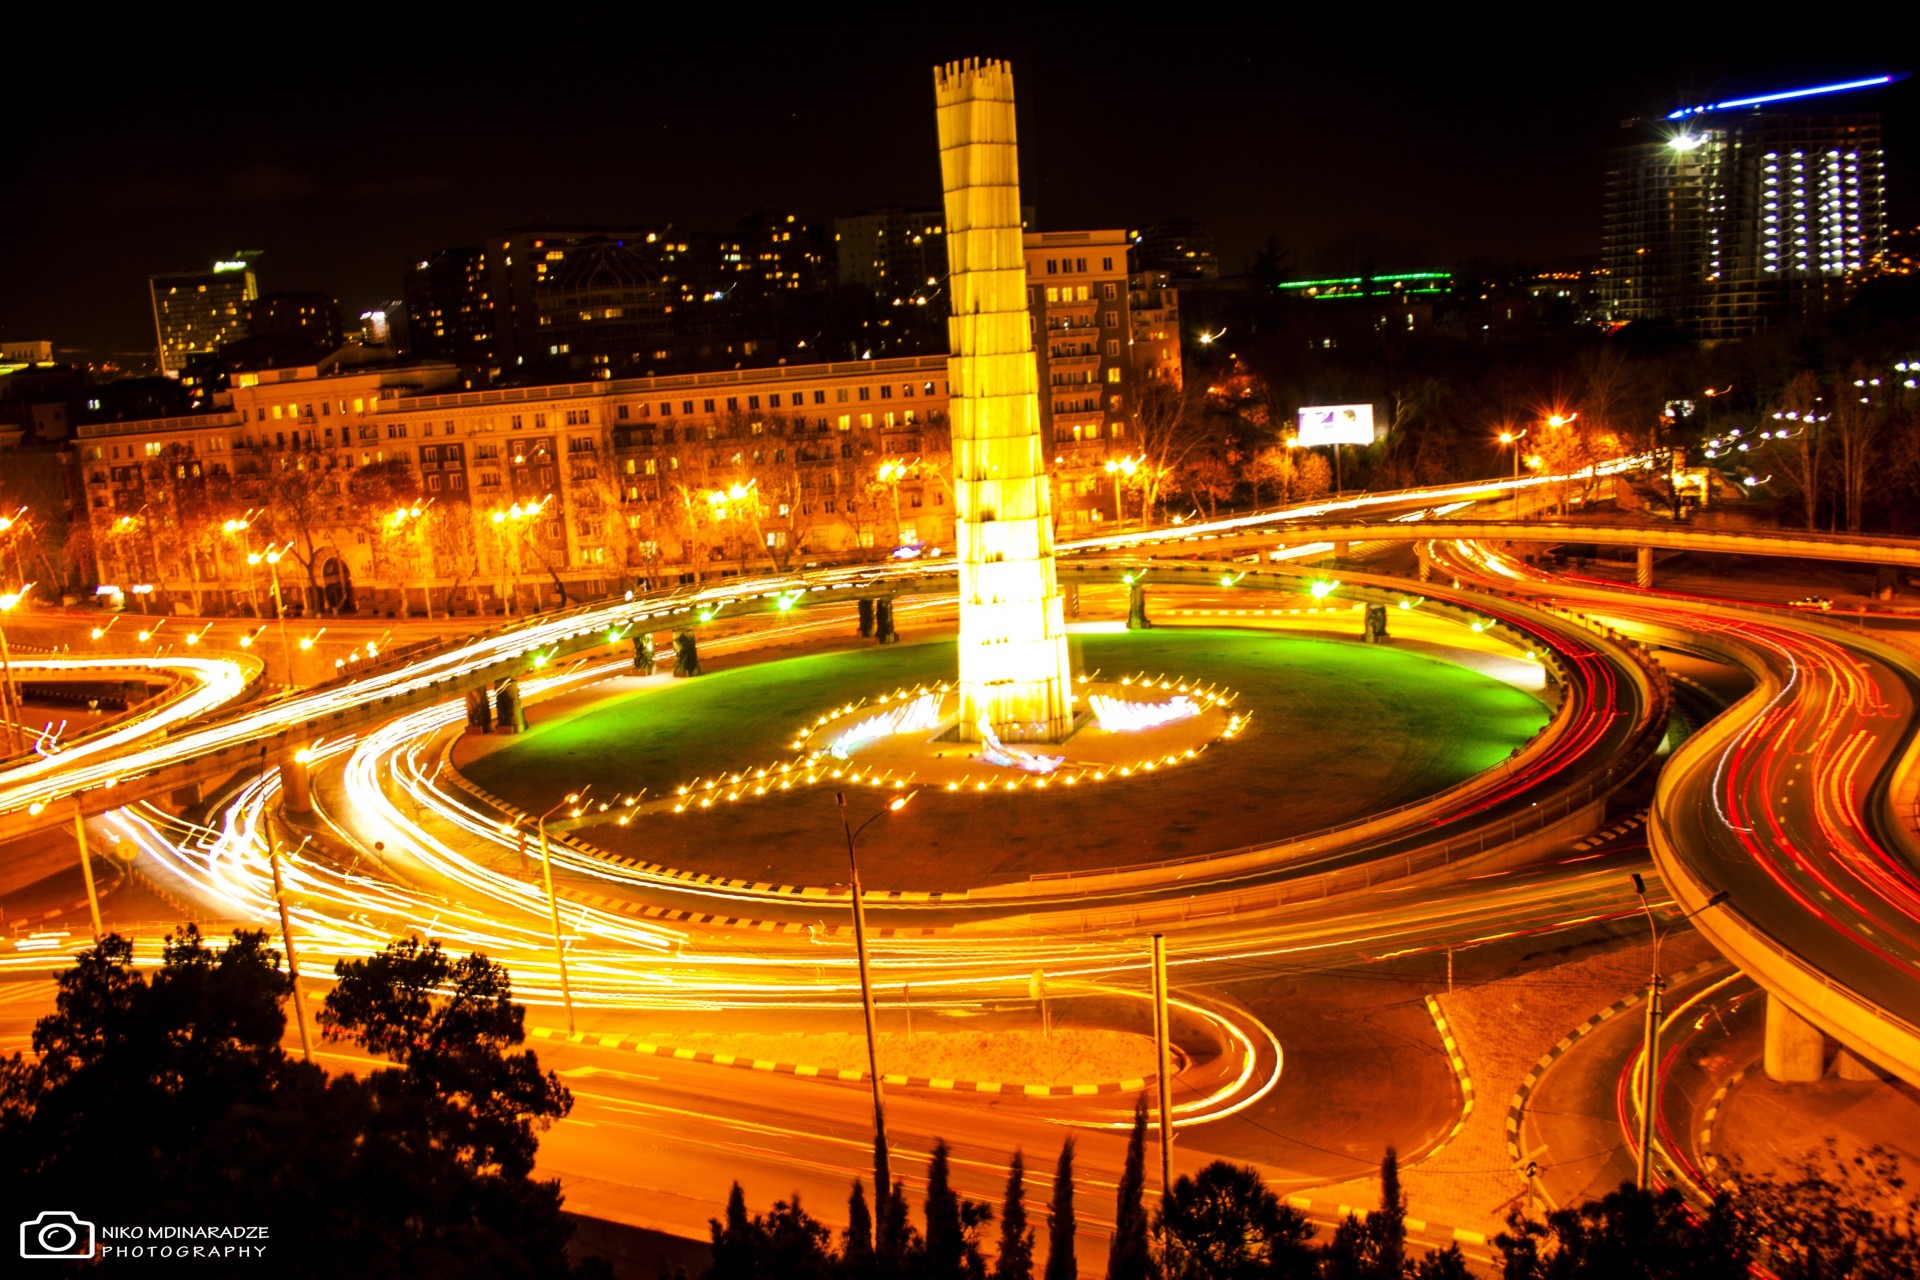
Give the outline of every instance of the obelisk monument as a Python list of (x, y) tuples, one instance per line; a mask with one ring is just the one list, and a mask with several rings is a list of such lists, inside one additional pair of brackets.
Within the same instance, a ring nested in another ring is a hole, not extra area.
[(1055, 575), (1050, 493), (1037, 402), (1035, 362), (1026, 293), (1012, 72), (1003, 61), (973, 59), (936, 68), (935, 83), (950, 276), (950, 417), (955, 476), (959, 582), (959, 733), (963, 740), (981, 741), (984, 725), (1004, 741), (1058, 742), (1071, 730), (1072, 681), (1061, 598)]

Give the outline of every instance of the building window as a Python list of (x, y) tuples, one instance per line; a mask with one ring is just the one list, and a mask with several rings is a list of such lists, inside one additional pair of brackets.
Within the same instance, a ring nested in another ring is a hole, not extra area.
[(1116, 300), (1116, 283), (1109, 282), (1102, 286), (1102, 292), (1104, 300), (1111, 301)]
[(1105, 311), (1103, 314), (1103, 327), (1110, 328), (1116, 327), (1117, 323), (1117, 313), (1113, 311)]
[(1119, 383), (1122, 379), (1122, 370), (1117, 366), (1110, 366), (1107, 370), (1107, 381), (1110, 383)]
[(1117, 339), (1108, 339), (1105, 344), (1105, 352), (1108, 357), (1117, 357), (1119, 354), (1119, 343)]

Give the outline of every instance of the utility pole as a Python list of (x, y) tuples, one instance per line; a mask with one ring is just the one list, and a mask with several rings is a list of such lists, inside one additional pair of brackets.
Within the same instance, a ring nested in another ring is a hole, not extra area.
[(576, 1031), (574, 1008), (572, 1001), (556, 893), (553, 880), (551, 855), (546, 823), (553, 813), (565, 805), (579, 803), (585, 790), (571, 793), (540, 816), (537, 824), (542, 860), (545, 891), (549, 902), (553, 944), (569, 1034)]
[(850, 823), (845, 792), (837, 792), (836, 796), (845, 835), (850, 869), (852, 905), (857, 962), (869, 1063), (869, 1077), (874, 1115), (875, 1143), (876, 1213), (882, 1212), (893, 1187), (885, 1130), (883, 1085), (877, 1062), (876, 1015), (866, 940), (863, 898), (856, 852), (857, 837), (867, 826), (880, 817), (905, 807), (913, 793), (894, 798), (886, 808), (868, 818), (856, 830)]
[(96, 888), (91, 866), (90, 851), (84, 824), (84, 815), (80, 796), (77, 792), (74, 797), (74, 827), (78, 851), (90, 912), (94, 941), (98, 942), (104, 933)]
[[(1640, 1084), (1640, 1111), (1637, 1185), (1644, 1191), (1651, 1189), (1653, 1140), (1657, 1131), (1658, 1075), (1661, 994), (1664, 988), (1664, 977), (1660, 971), (1660, 951), (1666, 935), (1661, 932), (1647, 899), (1645, 883), (1640, 874), (1633, 873), (1631, 879), (1652, 930), (1652, 964), (1648, 990)], [(1729, 895), (1726, 890), (1714, 892), (1700, 908), (1683, 914), (1676, 923), (1682, 923), (1725, 901)]]
[[(311, 1041), (300, 982), (297, 955), (291, 931), (289, 908), (282, 875), (279, 844), (268, 829), (266, 839), (270, 862), (273, 887), (292, 987), (292, 995), (304, 1062), (311, 1064), (313, 1059)], [(301, 843), (302, 850), (310, 840), (310, 835)]]
[(1170, 1025), (1168, 1007), (1168, 991), (1164, 934), (1154, 934), (1152, 938), (1154, 1021), (1158, 1066), (1158, 1097), (1163, 1201), (1171, 1194), (1171, 1145), (1172, 1141)]

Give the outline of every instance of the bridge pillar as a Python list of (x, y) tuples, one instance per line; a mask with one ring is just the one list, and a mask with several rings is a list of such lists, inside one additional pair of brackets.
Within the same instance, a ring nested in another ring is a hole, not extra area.
[(1858, 1081), (1889, 1081), (1892, 1075), (1843, 1046), (1836, 1055), (1835, 1066), (1836, 1075), (1842, 1079)]
[(1637, 549), (1635, 580), (1636, 586), (1643, 589), (1652, 588), (1654, 575), (1653, 548), (1642, 546)]
[(1350, 549), (1350, 543), (1342, 541), (1334, 544), (1333, 555), (1335, 559), (1344, 561), (1348, 558)]
[[(876, 623), (875, 603), (872, 598), (862, 597), (857, 601), (858, 623), (858, 633), (861, 638), (872, 638)], [(676, 675), (681, 674), (676, 670)]]
[(1427, 543), (1416, 543), (1416, 557), (1418, 568), (1418, 579), (1423, 582), (1431, 581), (1433, 568), (1432, 562), (1426, 549)]
[(1064, 590), (1065, 596), (1065, 611), (1067, 616), (1076, 618), (1080, 616), (1081, 612), (1080, 587), (1078, 583), (1065, 584)]
[(1766, 1001), (1764, 1068), (1767, 1077), (1777, 1082), (1816, 1082), (1824, 1076), (1824, 1037), (1818, 1028), (1795, 1012), (1770, 993)]
[(874, 612), (875, 640), (882, 644), (899, 642), (900, 637), (894, 624), (893, 599), (889, 597), (876, 599)]
[(312, 744), (305, 741), (294, 741), (286, 744), (279, 761), (279, 771), (283, 811), (306, 814), (312, 812), (311, 788), (307, 762), (303, 758)]

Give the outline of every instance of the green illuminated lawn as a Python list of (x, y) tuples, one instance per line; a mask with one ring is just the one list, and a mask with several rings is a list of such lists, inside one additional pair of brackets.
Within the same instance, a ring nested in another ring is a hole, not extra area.
[[(1036, 871), (1107, 866), (1237, 848), (1330, 826), (1433, 793), (1496, 764), (1546, 722), (1546, 708), (1527, 694), (1468, 669), (1387, 648), (1255, 631), (1162, 629), (1144, 633), (1075, 637), (1078, 669), (1194, 675), (1239, 691), (1254, 720), (1247, 733), (1170, 772), (1069, 793), (963, 796), (928, 791), (863, 837), (863, 869), (872, 883), (945, 890), (1026, 876)], [(544, 724), (466, 768), (478, 784), (537, 811), (569, 788), (591, 780), (598, 795), (665, 791), (695, 776), (779, 760), (796, 725), (841, 702), (952, 673), (953, 644), (936, 642), (796, 657), (714, 672)], [(583, 834), (595, 843), (663, 863), (774, 883), (819, 884), (845, 880), (844, 849), (832, 792), (816, 789), (698, 814), (651, 817), (629, 828), (601, 826)]]

